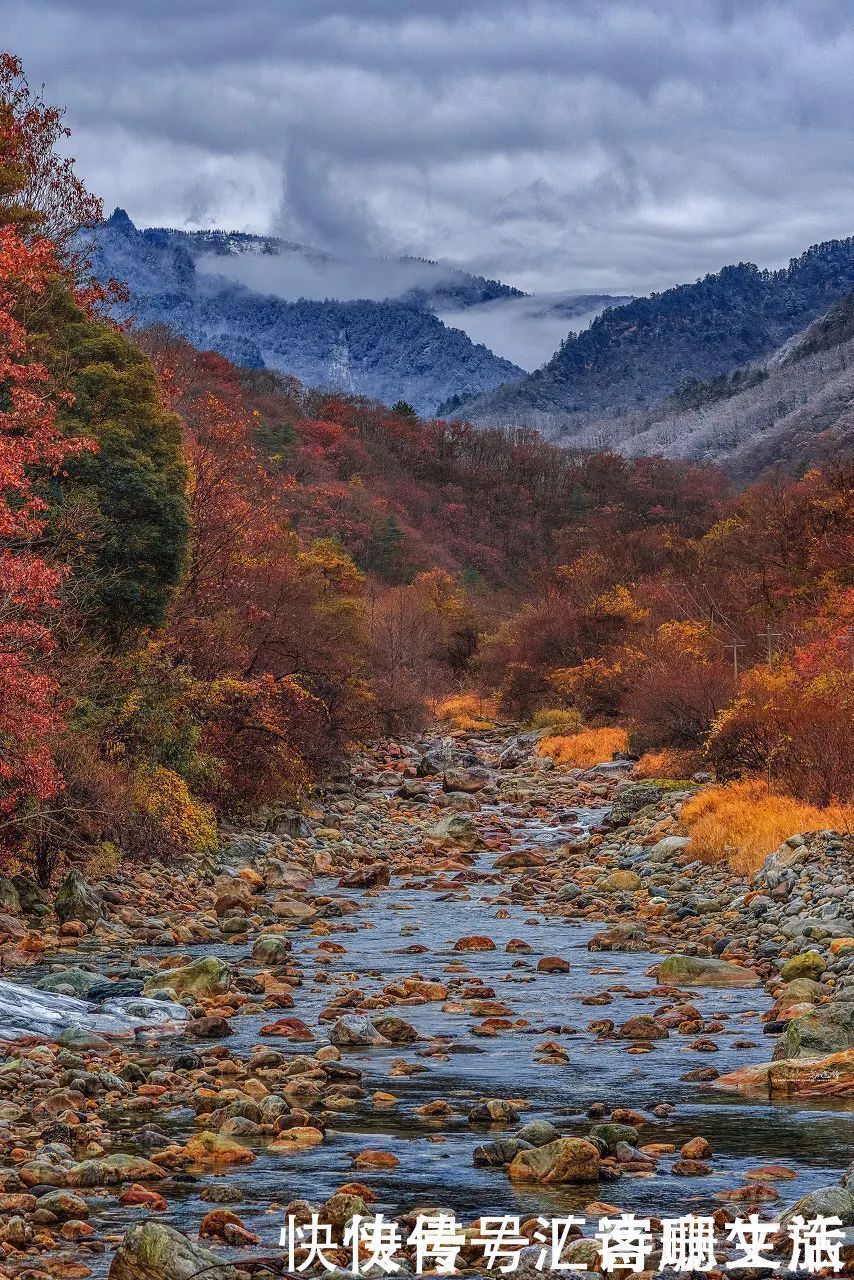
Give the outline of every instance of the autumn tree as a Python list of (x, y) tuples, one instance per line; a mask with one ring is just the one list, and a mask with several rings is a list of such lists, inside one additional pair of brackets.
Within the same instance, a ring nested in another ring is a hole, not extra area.
[(35, 236), (25, 243), (15, 226), (0, 226), (0, 811), (9, 816), (25, 802), (44, 802), (57, 793), (63, 783), (51, 750), (62, 725), (62, 699), (48, 662), (54, 647), (53, 625), (63, 571), (46, 563), (36, 548), (46, 523), (46, 506), (36, 487), (36, 478), (46, 472), (58, 473), (66, 459), (83, 451), (84, 442), (65, 439), (57, 427), (57, 402), (51, 394), (51, 377), (44, 365), (32, 359), (27, 333), (16, 314), (21, 295), (40, 297), (50, 286), (58, 269), (51, 242)]

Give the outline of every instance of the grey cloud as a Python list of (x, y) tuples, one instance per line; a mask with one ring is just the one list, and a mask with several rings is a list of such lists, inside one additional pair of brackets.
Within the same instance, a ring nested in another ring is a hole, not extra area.
[(123, 203), (137, 222), (270, 230), (349, 254), (403, 253), (447, 259), (527, 288), (646, 292), (747, 257), (774, 266), (815, 241), (853, 232), (854, 144), (852, 137), (854, 15), (845, 0), (425, 0), (152, 0), (143, 5), (104, 0), (6, 0), (3, 39), (24, 57), (32, 82), (45, 81), (49, 99), (66, 103), (82, 172), (110, 206)]

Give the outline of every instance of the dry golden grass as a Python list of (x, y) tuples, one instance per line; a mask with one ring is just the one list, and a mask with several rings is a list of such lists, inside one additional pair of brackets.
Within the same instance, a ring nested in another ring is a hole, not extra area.
[(851, 830), (854, 825), (854, 806), (838, 805), (820, 808), (802, 802), (790, 796), (772, 792), (764, 781), (753, 779), (713, 787), (701, 792), (686, 802), (681, 811), (681, 819), (693, 840), (693, 851), (707, 862), (727, 861), (740, 873), (753, 874), (766, 859), (789, 835), (822, 829)]
[(497, 709), (495, 700), (482, 697), (475, 693), (465, 693), (446, 698), (436, 708), (437, 717), (453, 730), (468, 731), (488, 730), (493, 727)]
[(556, 735), (543, 738), (538, 746), (539, 755), (553, 757), (556, 762), (572, 767), (587, 768), (609, 760), (614, 752), (627, 750), (627, 736), (624, 730), (616, 728), (595, 728), (582, 730), (569, 736)]
[(672, 748), (645, 752), (634, 767), (632, 777), (638, 779), (686, 779), (703, 767), (702, 757), (696, 752)]
[(573, 734), (579, 732), (583, 726), (583, 722), (580, 712), (574, 708), (544, 708), (535, 712), (530, 723), (530, 727), (535, 730), (549, 730), (551, 734), (560, 736)]

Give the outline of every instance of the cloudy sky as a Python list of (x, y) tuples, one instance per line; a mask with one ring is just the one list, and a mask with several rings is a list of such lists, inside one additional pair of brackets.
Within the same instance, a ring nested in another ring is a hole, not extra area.
[(846, 0), (381, 0), (17, 0), (4, 0), (1, 40), (23, 57), (32, 84), (45, 83), (48, 99), (66, 104), (80, 170), (109, 208), (121, 203), (139, 225), (214, 226), (268, 232), (347, 254), (406, 253), (450, 260), (531, 290), (575, 289), (643, 293), (746, 259), (777, 266), (816, 241), (854, 233), (854, 9)]

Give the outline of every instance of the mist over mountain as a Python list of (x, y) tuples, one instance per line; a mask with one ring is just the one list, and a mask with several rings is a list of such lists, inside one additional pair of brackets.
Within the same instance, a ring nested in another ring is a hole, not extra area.
[[(200, 347), (216, 350), (245, 367), (266, 367), (295, 376), (309, 386), (346, 391), (393, 403), (402, 398), (427, 415), (448, 395), (472, 396), (523, 375), (523, 369), (440, 321), (430, 307), (435, 303), (459, 308), (501, 297), (521, 297), (519, 290), (439, 264), (414, 260), (341, 262), (310, 249), (273, 238), (221, 232), (188, 233), (163, 229), (138, 230), (122, 209), (92, 232), (91, 258), (94, 273), (101, 281), (114, 277), (128, 284), (131, 301), (118, 312), (141, 327), (163, 322)], [(343, 297), (332, 296), (332, 288), (342, 289)]]
[(740, 485), (769, 473), (798, 476), (814, 466), (832, 466), (854, 456), (854, 289), (815, 320), (765, 357), (705, 380), (691, 379), (672, 395), (651, 406), (585, 414), (528, 414), (526, 419), (556, 443), (577, 451), (612, 450), (632, 459), (659, 456), (686, 462), (711, 463), (724, 469)]
[[(573, 417), (583, 429), (593, 414), (598, 419), (661, 402), (692, 380), (718, 377), (765, 356), (818, 317), (854, 287), (854, 238), (814, 246), (778, 271), (762, 270), (749, 262), (727, 267), (713, 275), (603, 311), (585, 331), (568, 336), (551, 360), (528, 377), (488, 393), (465, 405), (465, 413), (477, 421), (538, 423), (544, 430), (573, 439)], [(621, 437), (618, 429), (600, 428), (600, 439), (606, 444)]]

